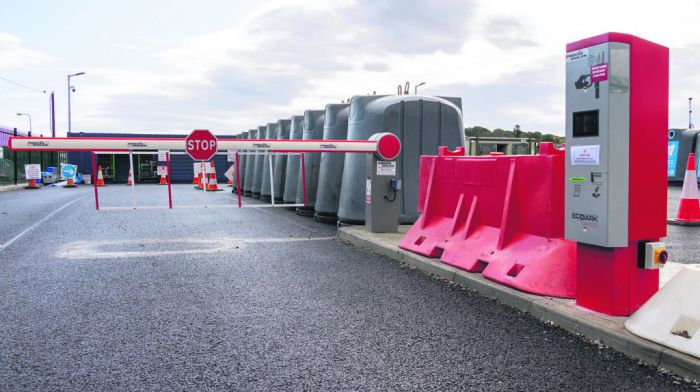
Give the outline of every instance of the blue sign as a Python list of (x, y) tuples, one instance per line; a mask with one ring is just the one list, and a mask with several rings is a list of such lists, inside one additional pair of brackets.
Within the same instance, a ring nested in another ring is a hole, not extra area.
[(668, 141), (668, 177), (675, 177), (676, 175), (678, 156), (679, 141)]
[(72, 179), (75, 178), (76, 174), (77, 171), (75, 166), (70, 164), (67, 164), (62, 166), (61, 170), (61, 174), (64, 178), (68, 179)]

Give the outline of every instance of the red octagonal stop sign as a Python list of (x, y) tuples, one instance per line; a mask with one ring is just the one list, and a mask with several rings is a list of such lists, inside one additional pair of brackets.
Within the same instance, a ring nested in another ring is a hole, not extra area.
[(194, 161), (206, 161), (211, 159), (217, 151), (217, 138), (208, 130), (193, 130), (187, 137), (185, 140), (186, 144), (186, 152)]

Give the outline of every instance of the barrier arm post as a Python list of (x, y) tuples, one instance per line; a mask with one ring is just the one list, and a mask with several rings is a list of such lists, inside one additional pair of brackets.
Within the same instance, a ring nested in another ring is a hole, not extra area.
[(302, 181), (303, 199), (303, 203), (306, 207), (307, 201), (307, 195), (306, 184), (305, 177), (306, 179), (305, 166), (305, 153), (301, 152), (301, 165)]
[(97, 182), (97, 176), (96, 159), (96, 155), (94, 151), (93, 151), (91, 155), (92, 161), (92, 174), (95, 200), (95, 204), (96, 210), (99, 210), (99, 200)]
[(242, 207), (241, 194), (240, 176), (239, 167), (239, 155), (238, 151), (236, 151), (235, 156), (235, 171), (236, 175), (237, 193), (238, 207), (240, 208)]
[(172, 202), (171, 180), (171, 171), (169, 155), (169, 151), (167, 151), (165, 155), (166, 157), (167, 179), (168, 193), (168, 197), (169, 209), (173, 209)]

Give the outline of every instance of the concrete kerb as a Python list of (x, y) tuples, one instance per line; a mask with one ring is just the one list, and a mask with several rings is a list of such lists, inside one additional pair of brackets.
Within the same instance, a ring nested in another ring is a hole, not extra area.
[(4, 185), (0, 186), (0, 192), (9, 191), (20, 189), (22, 189), (29, 184), (25, 183), (20, 183), (22, 184), (12, 185)]
[(377, 254), (384, 256), (478, 293), (486, 297), (495, 299), (506, 305), (530, 314), (544, 322), (551, 323), (574, 334), (580, 335), (594, 342), (614, 349), (630, 357), (671, 372), (679, 376), (700, 382), (700, 359), (679, 352), (633, 335), (624, 326), (625, 317), (612, 317), (586, 310), (576, 306), (573, 300), (538, 296), (522, 292), (486, 279), (481, 274), (471, 273), (451, 267), (429, 258), (400, 249), (397, 245), (410, 226), (401, 226), (399, 233), (381, 234), (366, 232), (363, 226), (346, 226), (338, 229), (337, 238), (341, 241), (370, 250)]

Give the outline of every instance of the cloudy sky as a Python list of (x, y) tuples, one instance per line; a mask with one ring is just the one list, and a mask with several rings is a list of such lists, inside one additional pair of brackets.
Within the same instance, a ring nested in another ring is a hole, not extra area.
[[(0, 126), (27, 129), (27, 119), (16, 116), (17, 112), (31, 112), (35, 134), (49, 130), (48, 96), (40, 90), (56, 91), (57, 129), (60, 135), (67, 130), (66, 74), (83, 71), (87, 74), (73, 79), (77, 92), (72, 96), (73, 131), (172, 132), (206, 127), (220, 133), (234, 133), (359, 94), (393, 94), (398, 83), (427, 82), (420, 90), (424, 94), (457, 96), (463, 99), (465, 126), (478, 125), (511, 129), (517, 122), (523, 129), (563, 134), (564, 112), (564, 57), (565, 43), (609, 31), (628, 32), (671, 47), (670, 126), (687, 126), (687, 98), (696, 94), (700, 102), (700, 35), (698, 31), (700, 4), (697, 0), (636, 1), (588, 0), (576, 3), (552, 0), (392, 0), (250, 1), (216, 0), (26, 1), (0, 0), (3, 15), (0, 35)], [(18, 86), (2, 79), (7, 79), (30, 88)]]

